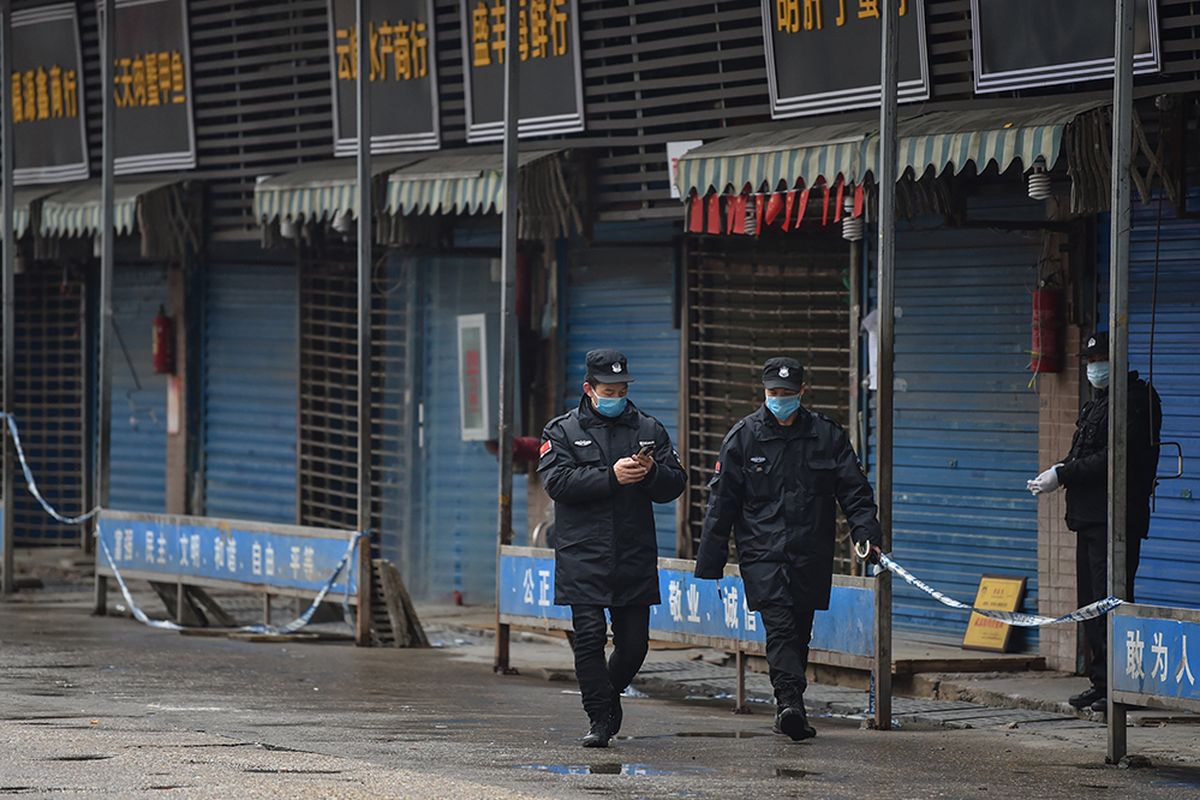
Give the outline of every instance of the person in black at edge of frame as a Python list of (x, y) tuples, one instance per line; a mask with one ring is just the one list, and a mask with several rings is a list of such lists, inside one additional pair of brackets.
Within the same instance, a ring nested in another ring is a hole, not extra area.
[[(572, 606), (576, 673), (591, 728), (581, 743), (586, 747), (605, 747), (620, 730), (623, 716), (620, 697), (640, 668), (648, 650), (650, 606), (660, 604), (656, 534), (652, 503), (671, 503), (682, 493), (687, 479), (664, 425), (628, 401), (628, 386), (632, 381), (625, 356), (612, 349), (599, 349), (586, 354), (586, 379), (578, 408), (549, 422), (543, 431), (538, 468), (545, 490), (555, 503), (555, 604)], [(614, 648), (606, 665), (604, 656), (607, 637), (606, 608), (611, 616)]]
[[(1066, 526), (1076, 533), (1077, 550), (1076, 557), (1078, 601), (1080, 608), (1109, 596), (1107, 553), (1108, 467), (1109, 333), (1098, 332), (1088, 338), (1080, 354), (1087, 361), (1086, 376), (1094, 391), (1093, 399), (1084, 404), (1077, 421), (1070, 451), (1064, 459), (1026, 483), (1034, 496), (1066, 488)], [(1148, 536), (1150, 521), (1150, 499), (1155, 489), (1162, 418), (1161, 400), (1157, 392), (1134, 371), (1128, 373), (1127, 447), (1126, 600), (1133, 601), (1135, 576), (1139, 563), (1142, 540)], [(1067, 700), (1074, 708), (1107, 711), (1107, 624), (1103, 616), (1082, 623), (1091, 655), (1089, 688)]]
[(757, 410), (736, 423), (724, 438), (717, 461), (696, 561), (695, 577), (709, 579), (723, 578), (731, 529), (734, 536), (749, 610), (760, 612), (766, 635), (766, 656), (777, 705), (774, 731), (798, 741), (817, 735), (807, 719), (803, 698), (807, 685), (806, 672), (814, 611), (829, 608), (836, 534), (835, 499), (848, 519), (860, 558), (877, 562), (881, 535), (873, 493), (845, 431), (837, 422), (800, 405), (805, 389), (803, 364), (793, 358), (770, 358), (761, 370), (766, 402)]

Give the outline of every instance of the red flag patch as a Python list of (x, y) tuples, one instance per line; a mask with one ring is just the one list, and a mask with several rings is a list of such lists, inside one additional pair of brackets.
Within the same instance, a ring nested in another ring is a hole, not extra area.
[(721, 470), (721, 463), (718, 459), (715, 464), (715, 473), (719, 473)]
[(552, 446), (550, 439), (542, 443), (539, 449), (539, 458), (544, 457), (551, 450)]

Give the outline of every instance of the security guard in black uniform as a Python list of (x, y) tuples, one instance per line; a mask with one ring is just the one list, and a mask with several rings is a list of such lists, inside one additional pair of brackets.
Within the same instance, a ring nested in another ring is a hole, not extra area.
[[(1093, 398), (1082, 407), (1068, 456), (1026, 483), (1034, 496), (1066, 488), (1066, 524), (1077, 536), (1077, 599), (1081, 607), (1109, 596), (1107, 561), (1108, 462), (1109, 338), (1107, 332), (1096, 332), (1086, 340), (1080, 354), (1087, 362), (1087, 379), (1095, 391)], [(1151, 385), (1140, 379), (1136, 371), (1128, 372), (1127, 451), (1126, 600), (1133, 601), (1135, 577), (1139, 565), (1142, 540), (1148, 536), (1150, 523), (1150, 499), (1155, 488), (1162, 417), (1161, 399)], [(1074, 708), (1107, 711), (1107, 624), (1104, 616), (1083, 622), (1085, 639), (1093, 656), (1088, 670), (1091, 687), (1067, 700)]]
[(835, 502), (840, 505), (851, 526), (856, 546), (871, 561), (877, 560), (881, 535), (873, 493), (844, 429), (833, 420), (800, 406), (805, 387), (801, 362), (789, 357), (770, 358), (762, 369), (765, 405), (735, 424), (724, 439), (710, 486), (711, 491), (695, 568), (696, 578), (721, 579), (726, 562), (731, 528), (734, 533), (748, 607), (761, 613), (766, 635), (766, 655), (777, 704), (775, 730), (797, 741), (817, 735), (808, 723), (803, 702), (807, 662), (814, 612), (829, 607), (836, 535)]
[[(576, 673), (591, 729), (582, 741), (585, 747), (606, 747), (622, 726), (620, 697), (640, 668), (648, 650), (650, 606), (660, 604), (657, 543), (652, 504), (673, 502), (682, 492), (687, 479), (664, 426), (627, 400), (628, 384), (632, 381), (625, 356), (614, 350), (594, 350), (586, 354), (587, 374), (579, 407), (546, 425), (540, 446), (538, 471), (548, 494), (555, 502), (555, 604), (572, 606)], [(608, 636), (605, 609), (611, 614), (614, 648), (607, 665), (603, 657)]]

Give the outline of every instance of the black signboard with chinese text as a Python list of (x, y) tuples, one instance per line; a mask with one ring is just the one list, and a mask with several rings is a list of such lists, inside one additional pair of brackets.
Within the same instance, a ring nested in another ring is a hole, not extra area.
[[(115, 0), (115, 57), (113, 67), (113, 92), (115, 115), (114, 172), (118, 175), (170, 170), (193, 169), (196, 165), (196, 156), (191, 79), (191, 67), (186, 0)], [(103, 19), (103, 2), (99, 18)]]
[[(761, 0), (772, 116), (779, 119), (876, 106), (880, 103), (881, 3), (877, 0)], [(899, 102), (923, 100), (929, 97), (923, 0), (899, 0), (900, 25), (899, 32)]]
[[(434, 15), (432, 0), (367, 0), (370, 77), (371, 149), (372, 153), (392, 153), (438, 149), (440, 143), (437, 93)], [(356, 86), (358, 59), (356, 9), (355, 0), (330, 0), (330, 44), (334, 110), (335, 155), (348, 156), (357, 153), (357, 119)]]
[[(1092, 79), (1111, 79), (1114, 72), (1115, 4), (1085, 0), (972, 0), (972, 13), (975, 86), (978, 93), (1006, 91), (1022, 88), (1053, 85)], [(1156, 2), (1137, 0), (1135, 4), (1134, 69), (1135, 73), (1154, 73), (1161, 67)]]
[[(509, 0), (518, 3), (518, 43), (520, 60), (519, 136), (528, 137), (583, 131), (584, 127), (583, 89), (578, 5), (577, 0)], [(466, 68), (466, 101), (469, 142), (494, 141), (503, 138), (504, 56), (507, 39), (505, 33), (506, 0), (461, 0), (463, 24), (463, 55)]]
[(12, 12), (12, 73), (9, 77), (13, 131), (15, 185), (82, 180), (89, 177), (83, 89), (84, 83), (76, 7), (72, 2)]

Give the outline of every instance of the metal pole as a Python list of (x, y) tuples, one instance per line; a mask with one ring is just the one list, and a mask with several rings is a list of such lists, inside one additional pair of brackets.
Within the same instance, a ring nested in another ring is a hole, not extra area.
[[(1115, 25), (1115, 63), (1113, 110), (1110, 294), (1109, 302), (1110, 372), (1108, 428), (1108, 554), (1109, 590), (1112, 595), (1125, 599), (1126, 573), (1127, 468), (1128, 356), (1128, 307), (1131, 210), (1130, 186), (1132, 123), (1134, 0), (1116, 0)], [(1108, 761), (1116, 763), (1126, 755), (1126, 706), (1114, 702), (1111, 691), (1108, 697)], [(1107, 621), (1107, 654), (1110, 670), (1114, 662), (1113, 617), (1109, 615)]]
[[(101, 238), (102, 252), (100, 268), (97, 378), (98, 382), (97, 439), (95, 486), (95, 502), (103, 508), (108, 505), (110, 484), (111, 400), (111, 361), (112, 289), (114, 270), (114, 198), (115, 108), (113, 90), (113, 64), (115, 57), (115, 0), (104, 0), (101, 55), (102, 135), (101, 225), (98, 234)], [(94, 610), (98, 614), (106, 613), (107, 579), (97, 575)], [(98, 518), (93, 524), (98, 527)]]
[[(876, 460), (878, 500), (883, 552), (890, 552), (892, 527), (894, 383), (893, 374), (894, 348), (895, 193), (897, 177), (898, 30), (899, 20), (897, 0), (882, 0), (881, 7), (881, 91), (878, 181), (879, 195), (877, 228), (878, 244), (879, 344), (877, 392), (878, 424), (877, 432), (878, 448)], [(876, 674), (875, 724), (878, 730), (889, 730), (891, 725), (892, 587), (889, 573), (884, 571), (877, 577), (875, 670)]]
[[(13, 386), (15, 345), (14, 340), (15, 331), (14, 272), (15, 248), (13, 221), (14, 190), (13, 185), (14, 156), (13, 139), (11, 84), (8, 78), (12, 73), (11, 38), (11, 0), (4, 1), (0, 25), (0, 61), (4, 78), (0, 91), (2, 120), (0, 132), (0, 158), (2, 162), (3, 206), (2, 239), (3, 243), (2, 284), (2, 342), (3, 396), (0, 402), (3, 411), (10, 414), (13, 410)], [(0, 448), (3, 509), (0, 524), (0, 596), (9, 596), (14, 590), (14, 541), (13, 528), (14, 506), (14, 489), (11, 441), (6, 432), (0, 430), (4, 442)]]
[[(500, 338), (499, 447), (498, 538), (497, 561), (499, 565), (499, 549), (513, 541), (512, 515), (513, 471), (512, 432), (515, 375), (515, 327), (514, 312), (518, 241), (518, 159), (519, 77), (518, 26), (518, 3), (509, 1), (506, 7), (506, 30), (504, 94), (504, 203), (502, 221), (502, 240)], [(494, 670), (503, 674), (512, 672), (509, 653), (510, 633), (508, 625), (501, 623), (497, 609)]]
[(371, 593), (372, 566), (371, 519), (371, 316), (372, 232), (373, 212), (371, 174), (370, 98), (369, 19), (366, 0), (356, 0), (357, 62), (356, 99), (357, 121), (357, 328), (358, 338), (357, 361), (357, 444), (358, 448), (357, 525), (359, 531), (369, 533), (359, 541), (358, 610), (356, 624), (356, 645), (364, 646), (370, 645)]

